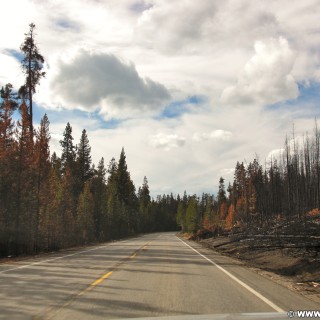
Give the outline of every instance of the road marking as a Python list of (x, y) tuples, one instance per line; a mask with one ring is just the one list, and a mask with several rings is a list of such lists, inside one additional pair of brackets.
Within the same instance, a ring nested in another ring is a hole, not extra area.
[[(92, 251), (97, 250), (121, 243), (122, 244), (129, 240), (124, 240), (122, 241), (117, 241), (113, 243), (108, 244), (108, 245), (96, 247), (88, 250), (80, 251), (70, 254), (54, 258), (50, 259), (43, 260), (39, 261), (29, 264), (21, 266), (8, 269), (1, 271), (0, 270), (0, 274), (6, 273), (12, 271), (20, 269), (28, 268), (29, 267), (43, 263), (50, 262), (62, 259), (80, 254)], [(0, 265), (1, 267), (1, 263)]]
[[(48, 262), (50, 262), (62, 259), (80, 254), (92, 251), (101, 249), (110, 246), (114, 245), (118, 243), (124, 243), (129, 240), (122, 240), (124, 241), (119, 241), (103, 246), (96, 247), (88, 250), (80, 251), (70, 254), (54, 258), (42, 260), (40, 261), (34, 262), (30, 264), (20, 266), (0, 271), (0, 275), (1, 274), (16, 270), (21, 269), (27, 268), (32, 266)], [(137, 254), (135, 253), (133, 257)], [(146, 244), (148, 245), (150, 242)], [(0, 265), (1, 267), (1, 263)]]
[[(149, 245), (152, 242), (150, 241), (139, 249), (135, 251), (132, 255), (126, 258), (119, 261), (112, 269), (114, 271), (110, 271), (99, 278), (93, 282), (83, 290), (78, 293), (71, 295), (70, 299), (60, 306), (54, 307), (48, 307), (42, 312), (36, 316), (37, 319), (44, 318), (48, 320), (52, 319), (59, 311), (68, 306), (75, 301), (76, 298), (82, 296), (87, 293), (91, 291), (99, 284), (106, 279), (116, 270), (122, 265), (129, 261), (130, 258), (134, 258), (138, 253)], [(52, 261), (66, 257), (71, 256), (85, 252), (95, 250), (109, 246), (105, 245), (107, 246), (102, 246), (88, 250), (83, 251), (57, 258), (45, 260), (37, 262), (27, 265), (7, 270), (0, 272), (3, 273), (12, 270), (18, 269), (25, 268), (29, 266), (43, 262)], [(129, 240), (119, 241), (117, 242), (123, 243)]]
[(227, 275), (231, 278), (250, 292), (263, 301), (276, 311), (279, 312), (285, 312), (285, 311), (258, 292), (233, 275), (222, 267), (205, 256), (185, 242), (179, 238), (177, 237), (179, 240), (191, 249), (197, 253), (205, 259)]
[[(124, 261), (122, 261), (121, 263), (114, 268), (114, 270), (109, 272), (102, 276), (96, 280), (89, 286), (78, 294), (78, 296), (81, 296), (88, 292), (89, 292), (94, 289), (94, 287), (101, 283), (103, 281), (110, 276), (113, 272), (115, 270), (119, 268), (119, 266), (126, 262)], [(136, 257), (139, 252), (146, 249), (151, 242), (151, 241), (149, 242), (141, 248), (137, 250), (130, 256), (129, 255), (129, 259), (132, 259)]]
[(91, 251), (98, 250), (107, 247), (108, 245), (104, 246), (102, 246), (96, 247), (92, 249), (82, 251), (66, 255), (50, 259), (43, 260), (39, 261), (29, 264), (21, 266), (0, 271), (0, 274), (15, 270), (20, 269), (27, 268), (31, 266), (36, 265), (43, 263), (54, 261), (68, 257), (69, 257), (83, 253), (85, 253)]
[(92, 283), (91, 286), (93, 286), (93, 287), (97, 285), (110, 276), (113, 272), (111, 271), (107, 273)]

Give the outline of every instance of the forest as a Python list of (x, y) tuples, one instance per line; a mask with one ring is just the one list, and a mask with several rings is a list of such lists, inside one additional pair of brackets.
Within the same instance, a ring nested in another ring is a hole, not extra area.
[(294, 132), (291, 139), (286, 138), (284, 146), (279, 152), (278, 156), (270, 159), (263, 167), (256, 158), (246, 165), (242, 162), (236, 163), (233, 182), (225, 186), (225, 181), (222, 176), (219, 181), (219, 189), (216, 197), (205, 194), (200, 198), (193, 196), (187, 206), (182, 203), (178, 204), (177, 221), (184, 232), (218, 234), (222, 232), (234, 232), (239, 229), (249, 232), (251, 228), (256, 233), (263, 232), (263, 228), (268, 229), (280, 220), (293, 221), (297, 224), (298, 228), (295, 232), (311, 235), (312, 230), (307, 228), (307, 220), (313, 217), (318, 218), (320, 214), (320, 134), (316, 119), (312, 136), (306, 132), (303, 137), (296, 138)]
[(106, 241), (140, 233), (176, 229), (175, 214), (177, 200), (170, 196), (157, 197), (156, 201), (150, 198), (148, 182), (146, 177), (137, 192), (128, 171), (124, 149), (122, 149), (118, 162), (112, 157), (106, 169), (103, 157), (96, 168), (92, 163), (90, 141), (84, 129), (79, 143), (74, 146), (71, 126), (68, 122), (61, 142), (62, 152), (60, 157), (53, 153), (50, 158), (49, 144), (50, 140), (49, 121), (46, 115), (42, 118), (40, 126), (33, 134), (30, 130), (28, 109), (24, 101), (19, 107), (21, 118), (15, 125), (11, 117), (12, 110), (9, 100), (4, 99), (1, 106), (0, 137), (0, 257), (53, 250), (100, 241)]

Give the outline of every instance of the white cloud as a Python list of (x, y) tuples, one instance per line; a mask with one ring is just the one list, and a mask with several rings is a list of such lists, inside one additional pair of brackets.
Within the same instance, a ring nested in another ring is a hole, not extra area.
[[(234, 175), (235, 169), (233, 168), (224, 168), (220, 170), (221, 177), (222, 176), (225, 180), (226, 183), (228, 180), (231, 184), (234, 177)], [(228, 185), (226, 184), (225, 184), (226, 186)]]
[(257, 41), (254, 46), (255, 50), (255, 55), (248, 61), (239, 77), (238, 82), (235, 86), (228, 87), (223, 91), (221, 99), (224, 104), (254, 104), (263, 105), (296, 98), (299, 93), (298, 87), (291, 73), (294, 62), (294, 54), (290, 48), (287, 40), (281, 37), (278, 39), (271, 39), (267, 42), (261, 41)]
[(143, 79), (139, 75), (133, 63), (128, 64), (122, 61), (115, 56), (110, 54), (100, 53), (92, 53), (82, 50), (70, 61), (66, 62), (60, 61), (56, 76), (51, 76), (50, 83), (52, 98), (55, 104), (64, 106), (68, 108), (75, 108), (87, 111), (98, 111), (105, 119), (116, 118), (129, 118), (133, 116), (144, 114), (143, 116), (153, 114), (161, 109), (170, 97), (168, 90), (162, 85), (148, 78)]
[(0, 51), (0, 63), (1, 67), (0, 80), (0, 86), (2, 86), (6, 84), (7, 83), (14, 83), (12, 82), (18, 83), (21, 85), (23, 84), (24, 78), (21, 68), (18, 62), (11, 56), (7, 54)]
[(217, 3), (212, 2), (204, 2), (199, 5), (187, 0), (183, 0), (173, 4), (171, 1), (163, 1), (155, 2), (155, 5), (148, 10), (144, 11), (138, 20), (135, 30), (135, 34), (137, 41), (143, 45), (156, 48), (167, 53), (174, 54), (178, 51), (183, 50), (197, 51), (197, 47), (196, 43), (201, 39), (208, 28), (207, 24), (215, 15), (217, 9)]
[(279, 161), (280, 160), (282, 155), (283, 155), (284, 149), (282, 148), (277, 148), (279, 149), (274, 149), (269, 152), (266, 158), (266, 163), (268, 164), (272, 162), (270, 161), (274, 162), (275, 160)]
[[(286, 160), (286, 154), (287, 150), (289, 152), (289, 156), (293, 156), (296, 153), (300, 154), (302, 151), (305, 144), (306, 139), (305, 132), (300, 130), (300, 134), (292, 138), (287, 137), (287, 143), (284, 136), (282, 146), (281, 148), (274, 149), (269, 152), (266, 157), (266, 164), (269, 166), (272, 162), (277, 161), (278, 163), (282, 161)], [(308, 128), (311, 129), (311, 127)]]
[(220, 130), (216, 130), (209, 132), (211, 133), (194, 133), (193, 138), (191, 138), (195, 141), (203, 141), (211, 139), (214, 140), (219, 140), (226, 141), (230, 140), (232, 136), (232, 132), (219, 129)]
[(181, 147), (185, 145), (186, 139), (183, 137), (181, 137), (176, 134), (169, 134), (159, 133), (150, 137), (150, 143), (153, 147), (157, 148), (161, 148), (167, 151), (168, 151), (173, 148), (176, 148)]

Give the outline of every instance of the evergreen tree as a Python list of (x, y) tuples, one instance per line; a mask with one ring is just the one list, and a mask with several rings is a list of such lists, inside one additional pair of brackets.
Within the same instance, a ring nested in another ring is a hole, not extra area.
[(62, 163), (61, 164), (61, 159), (57, 156), (56, 152), (53, 152), (52, 156), (51, 157), (51, 165), (54, 170), (59, 173), (61, 173)]
[(135, 187), (130, 177), (130, 173), (128, 172), (125, 153), (123, 147), (122, 149), (117, 168), (116, 180), (117, 188), (117, 195), (123, 209), (120, 213), (120, 229), (122, 234), (130, 234), (135, 233), (137, 229), (136, 216), (138, 203), (137, 198), (135, 192)]
[(74, 193), (74, 179), (73, 175), (69, 166), (67, 166), (66, 169), (65, 174), (63, 175), (61, 184), (62, 194), (61, 212), (62, 214), (61, 219), (63, 224), (62, 237), (62, 242), (64, 247), (68, 247), (77, 244), (77, 236), (75, 232), (76, 230), (75, 225), (77, 213), (77, 200)]
[(109, 163), (107, 171), (109, 175), (107, 181), (107, 221), (106, 226), (112, 226), (109, 236), (113, 239), (119, 237), (120, 231), (120, 226), (119, 228), (120, 220), (120, 215), (122, 214), (120, 211), (120, 202), (118, 198), (117, 175), (117, 170), (118, 166), (114, 158), (112, 158)]
[(6, 150), (12, 146), (14, 142), (14, 130), (15, 124), (12, 118), (13, 110), (10, 100), (4, 100), (3, 105), (0, 110), (0, 157), (4, 155)]
[(87, 136), (86, 130), (83, 130), (82, 133), (79, 144), (77, 147), (77, 158), (76, 163), (77, 171), (77, 175), (80, 181), (80, 186), (82, 190), (83, 187), (85, 182), (89, 180), (92, 176), (93, 173), (91, 167), (92, 160), (91, 157), (91, 148), (89, 144), (89, 140)]
[(63, 140), (60, 140), (60, 144), (62, 148), (61, 162), (62, 172), (65, 173), (67, 167), (71, 168), (73, 169), (75, 161), (75, 148), (73, 144), (72, 127), (71, 127), (69, 122), (68, 122), (65, 129), (63, 136)]
[(127, 168), (126, 157), (123, 147), (122, 149), (118, 163), (117, 169), (117, 173), (116, 177), (117, 181), (118, 193), (119, 200), (125, 203), (125, 205), (128, 205), (130, 201), (131, 184), (132, 182), (130, 178), (130, 175)]
[(13, 244), (16, 235), (14, 234), (15, 226), (15, 218), (13, 214), (16, 210), (17, 176), (17, 153), (18, 147), (15, 138), (15, 124), (12, 118), (13, 109), (12, 107), (12, 103), (9, 98), (1, 93), (1, 98), (2, 98), (0, 110), (0, 257), (12, 254)]
[(144, 177), (142, 187), (140, 187), (138, 191), (139, 207), (139, 217), (140, 215), (139, 224), (140, 224), (139, 229), (141, 231), (147, 231), (150, 226), (151, 221), (149, 216), (150, 214), (150, 206), (151, 200), (149, 188), (148, 183), (148, 181), (146, 177)]
[(12, 112), (16, 110), (18, 108), (17, 97), (15, 93), (13, 93), (13, 88), (12, 84), (9, 83), (0, 89), (0, 94), (2, 101), (0, 105), (0, 112), (4, 109), (6, 104), (8, 104), (10, 105), (10, 109)]
[(22, 67), (26, 77), (25, 83), (19, 90), (23, 97), (23, 98), (27, 96), (29, 101), (29, 115), (30, 131), (33, 135), (33, 95), (36, 91), (36, 87), (39, 83), (41, 79), (45, 76), (45, 72), (40, 71), (43, 69), (44, 59), (40, 53), (38, 48), (35, 42), (35, 34), (34, 30), (36, 24), (32, 23), (28, 26), (30, 27), (29, 32), (25, 34), (25, 38), (20, 48), (24, 56), (22, 63)]
[(62, 183), (60, 175), (60, 171), (53, 167), (52, 167), (50, 171), (49, 180), (49, 188), (47, 196), (47, 205), (45, 208), (44, 214), (39, 218), (41, 219), (40, 228), (42, 239), (43, 247), (47, 250), (57, 250), (67, 245), (64, 241), (65, 235), (65, 222), (63, 219), (65, 216), (64, 209), (65, 211)]
[(106, 179), (106, 170), (104, 164), (104, 158), (101, 158), (95, 175), (92, 180), (91, 189), (93, 194), (94, 204), (94, 213), (93, 213), (95, 228), (95, 235), (96, 239), (107, 240), (109, 228), (107, 210), (107, 202)]
[(81, 244), (85, 244), (94, 240), (94, 220), (93, 216), (94, 210), (93, 196), (90, 190), (90, 186), (89, 182), (86, 182), (83, 190), (79, 197), (79, 201), (77, 211), (77, 226), (76, 228), (78, 237)]
[(35, 220), (35, 236), (36, 246), (39, 242), (39, 233), (38, 233), (40, 218), (41, 209), (46, 206), (46, 198), (48, 191), (48, 179), (50, 172), (50, 154), (49, 143), (50, 139), (49, 126), (50, 123), (46, 114), (45, 114), (41, 121), (39, 130), (36, 132), (35, 153), (35, 168), (37, 172), (37, 184), (36, 188), (37, 192), (37, 206)]
[(181, 228), (181, 231), (184, 232), (186, 231), (186, 209), (184, 204), (181, 200), (178, 205), (177, 215), (176, 219), (178, 224)]
[(204, 220), (203, 225), (205, 229), (212, 230), (214, 222), (214, 212), (213, 208), (214, 202), (213, 196), (208, 195), (205, 207), (204, 218)]
[(219, 189), (217, 199), (218, 203), (218, 207), (219, 213), (221, 220), (225, 219), (227, 207), (226, 204), (227, 200), (226, 195), (224, 183), (224, 179), (221, 177), (220, 176), (219, 183)]
[(194, 196), (193, 195), (190, 199), (186, 212), (186, 229), (187, 231), (195, 233), (197, 231), (198, 227), (198, 214), (196, 197)]
[(26, 104), (23, 102), (20, 108), (21, 116), (21, 121), (18, 121), (18, 151), (16, 159), (17, 163), (17, 180), (16, 215), (15, 219), (16, 223), (15, 229), (16, 235), (16, 253), (24, 253), (31, 252), (34, 245), (34, 213), (36, 209), (35, 172), (34, 168), (33, 153), (34, 147), (33, 140), (33, 136), (30, 130), (30, 125), (28, 112)]

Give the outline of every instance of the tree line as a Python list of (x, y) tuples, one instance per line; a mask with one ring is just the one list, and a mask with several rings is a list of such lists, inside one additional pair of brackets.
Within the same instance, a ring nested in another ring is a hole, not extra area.
[(106, 168), (103, 157), (96, 168), (92, 163), (90, 145), (86, 130), (83, 130), (79, 143), (74, 145), (71, 126), (68, 122), (60, 142), (62, 151), (60, 157), (54, 152), (50, 157), (50, 140), (49, 121), (46, 114), (42, 119), (39, 127), (31, 134), (28, 107), (23, 101), (19, 108), (21, 119), (16, 124), (12, 119), (12, 107), (8, 98), (2, 100), (0, 112), (0, 257), (11, 255), (28, 254), (41, 251), (57, 250), (61, 248), (114, 239), (141, 233), (177, 229), (175, 218), (177, 207), (177, 200), (174, 196), (158, 196), (155, 200), (150, 197), (148, 182), (146, 177), (137, 192), (127, 167), (125, 152), (122, 148), (118, 162), (113, 157)]
[[(177, 222), (185, 232), (204, 232), (209, 231), (216, 234), (220, 232), (233, 230), (240, 228), (248, 231), (267, 225), (276, 219), (289, 219), (304, 222), (308, 216), (320, 213), (320, 134), (316, 120), (312, 134), (305, 133), (301, 139), (296, 138), (294, 132), (291, 139), (286, 138), (284, 145), (277, 157), (271, 157), (269, 163), (262, 165), (257, 158), (248, 164), (237, 162), (235, 168), (233, 182), (225, 186), (225, 181), (222, 176), (219, 181), (219, 189), (216, 197), (204, 193), (201, 197), (194, 196), (184, 203), (179, 203), (177, 215)], [(299, 231), (303, 231), (303, 222)]]

